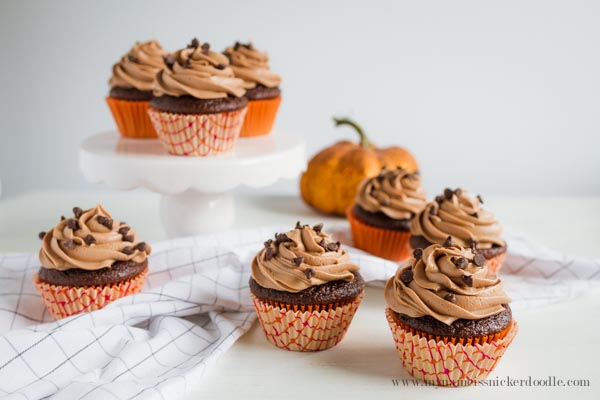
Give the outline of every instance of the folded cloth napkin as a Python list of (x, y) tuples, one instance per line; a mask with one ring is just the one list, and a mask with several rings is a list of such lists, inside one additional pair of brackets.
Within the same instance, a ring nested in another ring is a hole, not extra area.
[[(271, 227), (230, 232), (154, 243), (147, 282), (142, 292), (116, 301), (99, 311), (74, 316), (53, 322), (32, 282), (32, 276), (40, 266), (36, 254), (0, 254), (0, 396), (17, 399), (35, 399), (51, 396), (62, 399), (176, 399), (188, 393), (207, 367), (249, 329), (255, 318), (248, 287), (251, 260), (264, 241), (276, 231), (286, 230)], [(502, 271), (506, 289), (513, 299), (513, 309), (543, 305), (573, 297), (600, 282), (600, 262), (566, 257), (532, 243), (519, 235), (506, 235), (510, 251)], [(351, 258), (360, 265), (366, 281), (380, 285), (395, 272), (398, 265), (348, 247)], [(349, 234), (346, 226), (342, 226), (334, 232), (343, 242), (348, 243)]]

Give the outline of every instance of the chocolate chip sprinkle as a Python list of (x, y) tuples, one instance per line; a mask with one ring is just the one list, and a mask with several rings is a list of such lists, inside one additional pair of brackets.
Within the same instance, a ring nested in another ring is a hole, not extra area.
[(461, 188), (458, 188), (454, 190), (454, 194), (457, 196), (458, 196), (462, 195), (463, 191)]
[(471, 216), (477, 218), (479, 218), (479, 216), (477, 212), (472, 212), (474, 213), (468, 214)]
[(64, 247), (70, 250), (75, 248), (75, 241), (74, 243), (73, 239), (69, 239), (62, 242), (63, 246)]
[(131, 247), (126, 247), (121, 250), (123, 254), (130, 255), (134, 253), (134, 249)]
[(445, 188), (444, 191), (444, 195), (446, 199), (450, 200), (454, 194), (454, 191), (449, 188)]
[(293, 263), (297, 266), (300, 266), (303, 262), (304, 261), (304, 257), (296, 257), (292, 259)]
[(139, 60), (132, 54), (128, 54), (127, 58), (129, 61), (134, 63), (138, 63)]
[(166, 66), (171, 70), (172, 70), (173, 66), (174, 65), (176, 61), (175, 57), (171, 54), (168, 55), (162, 58)]
[(297, 221), (295, 227), (295, 229), (302, 229), (302, 225), (300, 221)]
[(309, 268), (308, 268), (304, 270), (304, 273), (307, 278), (310, 279), (314, 276), (314, 272), (313, 269)]
[(83, 213), (83, 210), (79, 207), (74, 207), (73, 209), (73, 213), (75, 217), (75, 218), (79, 219)]
[(220, 64), (215, 65), (215, 68), (218, 70), (223, 70), (227, 67), (226, 66), (225, 64), (218, 63)]
[(107, 228), (111, 230), (112, 230), (113, 226), (113, 220), (101, 215), (100, 215), (96, 217), (97, 222)]
[(119, 228), (118, 233), (122, 235), (126, 235), (127, 233), (131, 228), (127, 226), (122, 226), (124, 227)]
[(74, 231), (78, 230), (80, 228), (77, 220), (75, 219), (68, 219), (66, 223), (66, 226)]
[(200, 44), (198, 39), (197, 38), (193, 38), (190, 43), (190, 44), (187, 45), (187, 48), (197, 48)]
[(476, 245), (477, 247), (478, 242), (476, 240), (472, 240), (471, 243), (470, 247), (473, 254), (476, 254), (478, 251)]
[(413, 273), (411, 269), (407, 269), (403, 271), (402, 272), (400, 276), (401, 281), (406, 285), (408, 285), (412, 282), (413, 278)]
[(278, 233), (274, 236), (276, 237), (276, 242), (281, 243), (292, 242), (292, 239), (288, 237), (285, 233)]
[(210, 46), (209, 43), (203, 43), (201, 47), (202, 53), (202, 54), (207, 55), (208, 55), (210, 50)]
[(453, 261), (456, 267), (457, 268), (461, 269), (465, 269), (468, 265), (468, 261), (466, 258), (462, 257), (459, 257)]
[(445, 199), (445, 197), (441, 195), (439, 195), (435, 197), (435, 201), (440, 205), (442, 204)]
[(268, 240), (264, 242), (264, 247), (267, 248), (271, 247), (272, 243), (273, 245), (273, 240), (271, 239)]
[(96, 239), (90, 234), (89, 234), (84, 237), (85, 244), (90, 245), (96, 243)]
[(429, 210), (430, 214), (435, 216), (439, 213), (437, 213), (437, 209), (435, 205), (431, 205), (430, 209)]
[(276, 250), (272, 247), (267, 247), (265, 251), (265, 260), (267, 261), (271, 260), (276, 253)]
[(38, 237), (41, 240), (43, 240), (46, 234), (46, 232), (42, 231), (43, 232), (39, 232)]
[(478, 193), (477, 198), (480, 204), (484, 204), (484, 202), (481, 196), (481, 194), (480, 196)]
[(324, 238), (318, 243), (318, 244), (326, 250), (327, 250), (327, 244)]
[(418, 248), (413, 251), (413, 256), (415, 259), (416, 260), (420, 260), (423, 256), (423, 250), (422, 248)]
[(324, 223), (319, 223), (321, 224), (318, 224), (314, 226), (313, 225), (313, 229), (317, 234), (321, 233), (322, 230), (324, 225), (322, 224)]
[(450, 302), (452, 303), (456, 303), (456, 296), (454, 294), (450, 293), (449, 293), (444, 296), (444, 298), (445, 300)]
[(330, 243), (326, 245), (326, 249), (329, 251), (334, 252), (338, 251), (340, 247), (340, 242), (335, 242), (337, 243)]
[(142, 252), (145, 252), (147, 247), (147, 244), (144, 242), (140, 242), (134, 247), (138, 250)]
[(473, 284), (473, 279), (471, 275), (462, 275), (461, 278), (463, 282), (464, 283), (468, 286), (472, 286)]
[(60, 219), (62, 221), (66, 219), (66, 217), (65, 216), (61, 216)]
[(134, 242), (134, 236), (132, 235), (126, 235), (122, 237), (123, 241), (128, 242)]
[(191, 61), (189, 58), (187, 59), (181, 64), (183, 68), (190, 69), (191, 67)]
[(476, 254), (473, 260), (474, 264), (479, 267), (481, 267), (485, 265), (485, 257), (481, 254)]
[(454, 245), (453, 241), (451, 236), (448, 236), (443, 243), (443, 247), (450, 247)]

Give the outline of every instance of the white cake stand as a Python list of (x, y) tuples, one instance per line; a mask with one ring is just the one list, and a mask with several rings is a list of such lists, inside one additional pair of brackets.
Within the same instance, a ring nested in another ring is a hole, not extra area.
[(255, 188), (271, 185), (281, 178), (296, 178), (306, 165), (305, 147), (302, 139), (279, 132), (273, 132), (267, 136), (255, 138), (241, 138), (232, 152), (210, 157), (186, 157), (169, 155), (156, 139), (123, 139), (115, 132), (107, 132), (92, 136), (83, 142), (80, 149), (80, 168), (86, 180), (96, 183), (104, 183), (113, 188), (127, 190), (142, 187), (161, 194), (160, 211), (162, 223), (169, 238), (224, 230), (232, 226), (235, 218), (235, 205), (230, 190), (243, 185)]

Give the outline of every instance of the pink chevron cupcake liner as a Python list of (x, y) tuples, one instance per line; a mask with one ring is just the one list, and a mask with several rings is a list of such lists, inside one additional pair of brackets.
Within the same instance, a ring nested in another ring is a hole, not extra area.
[(237, 142), (247, 109), (246, 106), (242, 109), (229, 112), (210, 114), (179, 114), (163, 112), (150, 108), (148, 113), (157, 133), (159, 140), (170, 154), (184, 156), (208, 156), (227, 152), (232, 150)]
[(55, 285), (42, 281), (36, 272), (33, 277), (34, 284), (44, 300), (46, 306), (51, 314), (56, 320), (80, 313), (98, 310), (102, 308), (111, 302), (128, 295), (140, 292), (145, 281), (149, 269), (145, 269), (142, 273), (126, 281), (115, 284), (102, 286), (90, 286), (78, 287)]
[(399, 354), (403, 365), (412, 376), (433, 385), (442, 386), (467, 386), (484, 380), (495, 367), (516, 335), (518, 330), (517, 322), (513, 321), (505, 336), (501, 338), (474, 344), (453, 343), (449, 341), (429, 339), (409, 331), (405, 329), (397, 323), (392, 310), (388, 308), (385, 313)]
[(323, 350), (333, 347), (342, 340), (364, 295), (362, 292), (358, 297), (346, 304), (335, 307), (329, 307), (322, 309), (318, 309), (308, 306), (307, 311), (295, 310), (291, 307), (275, 306), (259, 299), (251, 293), (252, 300), (264, 332), (268, 341), (280, 348), (292, 351), (316, 351)]

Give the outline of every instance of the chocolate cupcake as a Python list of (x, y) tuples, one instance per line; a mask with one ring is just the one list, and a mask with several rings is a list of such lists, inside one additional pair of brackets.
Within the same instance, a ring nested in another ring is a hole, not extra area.
[(499, 272), (507, 252), (507, 243), (501, 238), (502, 228), (494, 214), (482, 207), (483, 201), (481, 196), (471, 197), (465, 190), (459, 189), (452, 190), (446, 187), (443, 194), (436, 197), (435, 201), (428, 203), (422, 212), (412, 220), (410, 245), (413, 249), (426, 247), (432, 244), (442, 244), (450, 235), (456, 243), (464, 247), (472, 247), (484, 256), (490, 269), (494, 274)]
[(74, 217), (62, 220), (50, 231), (41, 233), (42, 247), (39, 253), (41, 268), (33, 279), (51, 314), (57, 319), (87, 311), (100, 309), (110, 302), (127, 295), (141, 291), (148, 268), (147, 257), (152, 248), (144, 242), (140, 242), (134, 230), (125, 223), (117, 221), (100, 205), (95, 208), (84, 211), (77, 207), (73, 209)]
[(296, 351), (312, 351), (328, 349), (341, 341), (362, 299), (365, 283), (358, 271), (360, 267), (350, 262), (348, 255), (338, 242), (333, 242), (329, 235), (322, 231), (322, 224), (314, 227), (298, 223), (294, 229), (286, 233), (276, 234), (274, 239), (266, 241), (263, 249), (253, 258), (250, 285), (251, 297), (267, 339), (276, 346), (284, 349)]
[(279, 87), (281, 80), (280, 76), (270, 70), (268, 55), (254, 47), (253, 43), (244, 43), (236, 42), (234, 46), (227, 48), (223, 53), (228, 57), (232, 69), (236, 77), (243, 79), (248, 101), (248, 109), (241, 132), (241, 137), (247, 137), (265, 135), (269, 133), (273, 126), (281, 100), (281, 91)]
[(149, 102), (153, 97), (153, 81), (156, 73), (164, 67), (163, 57), (167, 54), (156, 40), (136, 43), (112, 68), (112, 75), (109, 82), (110, 92), (106, 100), (112, 113), (120, 133), (125, 137), (134, 138), (153, 138), (157, 136), (148, 115)]
[(395, 276), (389, 279), (385, 287), (386, 315), (403, 364), (411, 375), (436, 385), (449, 386), (463, 386), (483, 380), (492, 370), (516, 334), (517, 328), (508, 305), (510, 299), (505, 293), (499, 278), (490, 272), (483, 256), (448, 240), (444, 245), (432, 245), (424, 249), (415, 249), (414, 258), (399, 267)]
[(178, 155), (205, 156), (221, 153), (232, 150), (238, 138), (247, 108), (247, 100), (244, 96), (245, 92), (243, 80), (235, 78), (227, 57), (211, 50), (208, 43), (201, 44), (196, 38), (187, 47), (177, 51), (165, 59), (166, 66), (155, 77), (153, 93), (155, 97), (151, 100), (149, 113), (161, 142), (171, 154)]
[(361, 183), (357, 192), (354, 205), (348, 210), (347, 215), (350, 225), (355, 246), (377, 256), (396, 261), (404, 260), (410, 256), (409, 242), (411, 220), (426, 206), (426, 196), (421, 184), (420, 174), (411, 173), (401, 168), (391, 170), (383, 169), (379, 175), (365, 180)]

